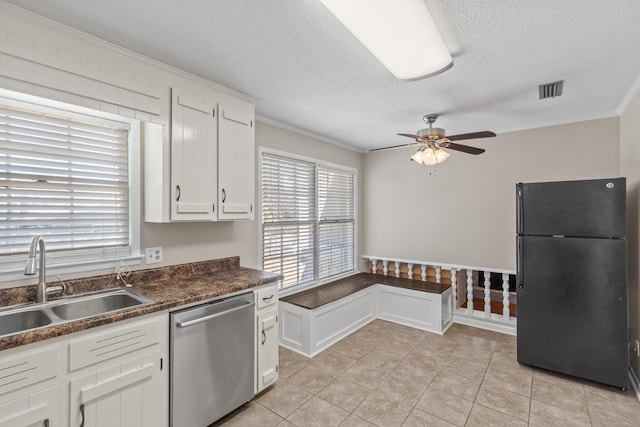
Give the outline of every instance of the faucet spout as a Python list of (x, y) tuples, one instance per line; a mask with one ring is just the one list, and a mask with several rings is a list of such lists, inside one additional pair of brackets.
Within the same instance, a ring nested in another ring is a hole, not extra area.
[(46, 252), (45, 243), (43, 237), (39, 235), (37, 235), (32, 238), (30, 246), (28, 259), (25, 268), (24, 275), (35, 275), (36, 269), (36, 259), (35, 259), (37, 251), (39, 250), (39, 279), (36, 292), (36, 303), (42, 303), (47, 301), (47, 287), (45, 279), (46, 275)]

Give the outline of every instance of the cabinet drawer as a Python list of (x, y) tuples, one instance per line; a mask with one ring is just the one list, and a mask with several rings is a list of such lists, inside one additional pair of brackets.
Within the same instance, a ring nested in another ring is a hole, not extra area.
[(264, 289), (256, 290), (256, 301), (257, 309), (261, 309), (265, 307), (271, 306), (277, 303), (278, 297), (277, 287), (273, 286)]
[(0, 358), (0, 395), (50, 379), (57, 376), (58, 360), (58, 350), (56, 346), (31, 352), (26, 352), (15, 357), (5, 358)]
[(89, 336), (71, 341), (69, 345), (69, 369), (72, 371), (150, 346), (160, 343), (163, 336), (163, 323), (160, 319), (156, 319), (140, 322), (130, 326), (114, 326), (107, 332), (93, 334)]

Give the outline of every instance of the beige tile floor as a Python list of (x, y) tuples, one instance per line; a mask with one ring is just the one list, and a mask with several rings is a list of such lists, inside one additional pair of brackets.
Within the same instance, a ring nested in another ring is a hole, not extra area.
[(442, 336), (380, 320), (376, 320), (311, 359), (282, 348), (280, 352), (280, 377), (277, 383), (252, 401), (221, 421), (216, 425), (233, 426), (436, 426), (640, 426), (640, 405), (632, 391), (623, 392), (592, 383), (522, 366), (516, 362), (516, 342), (515, 337), (455, 324)]

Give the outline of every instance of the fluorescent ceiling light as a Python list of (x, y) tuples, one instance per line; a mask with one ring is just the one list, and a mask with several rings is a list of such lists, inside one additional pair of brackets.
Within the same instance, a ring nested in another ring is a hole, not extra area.
[(320, 0), (371, 52), (399, 80), (413, 80), (427, 77), (446, 70), (453, 65), (452, 58), (441, 37), (423, 0)]

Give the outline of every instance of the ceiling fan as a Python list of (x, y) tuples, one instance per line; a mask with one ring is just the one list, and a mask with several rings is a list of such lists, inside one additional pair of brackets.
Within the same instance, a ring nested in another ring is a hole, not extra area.
[(422, 129), (415, 134), (408, 134), (402, 133), (398, 135), (415, 139), (416, 142), (373, 149), (369, 150), (371, 152), (403, 147), (414, 146), (419, 146), (418, 150), (411, 158), (411, 160), (427, 165), (434, 165), (442, 163), (449, 157), (449, 153), (444, 150), (444, 148), (474, 155), (480, 155), (486, 150), (452, 142), (453, 141), (491, 137), (495, 137), (496, 133), (489, 131), (482, 131), (455, 135), (445, 136), (445, 130), (441, 128), (434, 128), (433, 124), (439, 116), (436, 114), (427, 114), (423, 116), (423, 120), (428, 124), (428, 128)]

